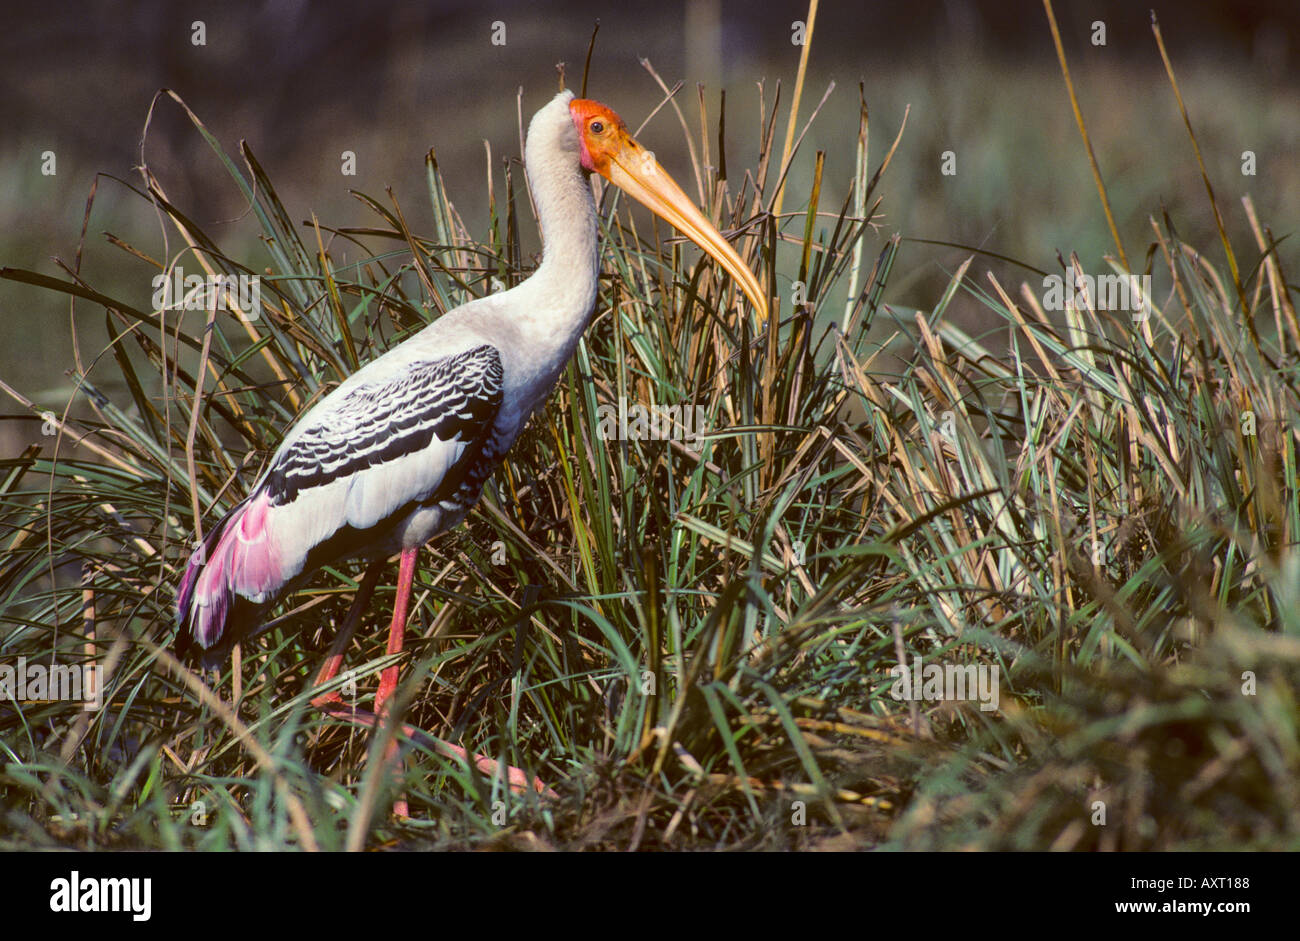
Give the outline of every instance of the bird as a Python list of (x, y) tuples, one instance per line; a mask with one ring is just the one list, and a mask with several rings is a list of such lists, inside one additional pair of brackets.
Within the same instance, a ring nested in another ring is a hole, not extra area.
[[(542, 236), (542, 262), (524, 282), (454, 308), (348, 377), (295, 421), (246, 497), (211, 528), (181, 577), (176, 599), (177, 654), (213, 667), (224, 661), (234, 643), (255, 634), (272, 607), (324, 565), (359, 556), (371, 563), (316, 684), (334, 679), (344, 649), (389, 558), (399, 555), (396, 597), (389, 626), (388, 653), (402, 652), (419, 548), (461, 522), (535, 410), (554, 389), (596, 306), (600, 265), (598, 216), (590, 176), (597, 173), (679, 229), (731, 275), (752, 303), (761, 324), (767, 320), (767, 299), (756, 276), (612, 109), (565, 89), (534, 114), (526, 136), (524, 162)], [(384, 720), (399, 676), (399, 664), (382, 671), (370, 724)], [(336, 693), (313, 702), (321, 708), (339, 700)], [(517, 786), (523, 773), (511, 768), (510, 781)]]

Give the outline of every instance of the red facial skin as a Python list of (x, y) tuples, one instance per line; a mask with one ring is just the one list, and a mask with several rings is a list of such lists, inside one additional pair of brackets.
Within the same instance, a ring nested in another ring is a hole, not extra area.
[(580, 141), (580, 164), (586, 171), (598, 173), (680, 231), (716, 260), (739, 284), (754, 305), (760, 324), (766, 321), (769, 309), (762, 286), (756, 277), (716, 228), (655, 160), (654, 155), (635, 140), (618, 114), (603, 104), (589, 99), (570, 100), (570, 113)]
[(575, 99), (569, 103), (571, 116), (579, 136), (581, 151), (581, 164), (588, 171), (606, 174), (610, 155), (631, 140), (625, 123), (617, 113), (601, 103), (588, 99)]

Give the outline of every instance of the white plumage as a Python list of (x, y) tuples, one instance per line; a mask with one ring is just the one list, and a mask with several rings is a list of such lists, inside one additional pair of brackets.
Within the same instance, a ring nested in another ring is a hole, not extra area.
[[(580, 339), (596, 300), (599, 264), (597, 215), (587, 173), (600, 173), (689, 236), (733, 276), (753, 303), (760, 323), (767, 321), (767, 302), (758, 280), (652, 156), (629, 135), (623, 121), (606, 106), (562, 92), (533, 116), (527, 136), (525, 163), (543, 237), (543, 260), (535, 273), (517, 287), (458, 307), (353, 375), (309, 411), (290, 430), (248, 497), (209, 532), (203, 554), (190, 559), (178, 593), (179, 649), (197, 644), (209, 662), (222, 656), (229, 644), (257, 625), (268, 606), (321, 565), (349, 556), (402, 557), (387, 652), (400, 653), (419, 546), (462, 520), (529, 417), (554, 386)], [(380, 717), (397, 684), (398, 666), (385, 668), (374, 701)], [(372, 565), (341, 635), (345, 640), (379, 575)], [(331, 679), (340, 667), (342, 646), (338, 642), (317, 682)], [(336, 693), (313, 700), (326, 709)]]
[[(431, 538), (462, 520), (529, 417), (551, 391), (578, 343), (596, 300), (599, 263), (596, 211), (587, 173), (600, 173), (692, 238), (740, 283), (764, 323), (768, 304), (755, 276), (645, 149), (630, 137), (622, 120), (606, 106), (562, 92), (533, 116), (527, 136), (525, 163), (543, 237), (543, 261), (534, 274), (517, 287), (458, 307), (353, 375), (298, 420), (247, 497), (208, 533), (203, 553), (190, 558), (177, 596), (178, 651), (197, 645), (208, 662), (221, 659), (230, 644), (256, 626), (268, 606), (321, 565), (352, 555), (376, 558), (317, 684), (331, 680), (341, 664), (343, 645), (378, 578), (378, 564), (395, 552), (402, 554), (387, 652), (401, 652), (418, 548)], [(383, 670), (370, 720), (382, 719), (397, 683), (398, 666)], [(364, 723), (360, 711), (341, 708), (336, 692), (312, 700), (323, 708)], [(517, 769), (507, 769), (513, 787), (542, 787)], [(464, 749), (441, 742), (443, 753), (468, 757)], [(475, 758), (481, 769), (496, 768), (492, 759)]]
[[(464, 518), (487, 478), (554, 385), (577, 344), (596, 300), (598, 263), (596, 210), (581, 160), (578, 133), (569, 110), (573, 94), (565, 90), (534, 116), (527, 136), (526, 165), (542, 230), (544, 258), (536, 272), (518, 287), (462, 305), (355, 373), (302, 417), (288, 433), (250, 496), (210, 535), (206, 564), (191, 563), (181, 592), (180, 624), (204, 648), (228, 646), (227, 621), (242, 599), (261, 608), (308, 570), (345, 555), (381, 557), (418, 547)], [(261, 612), (243, 611), (244, 622)]]

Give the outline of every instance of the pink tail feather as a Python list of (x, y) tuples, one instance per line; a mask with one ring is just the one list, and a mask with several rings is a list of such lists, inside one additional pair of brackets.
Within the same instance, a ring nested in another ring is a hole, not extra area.
[(181, 583), (177, 610), (179, 625), (183, 633), (188, 629), (194, 642), (207, 649), (218, 643), (226, 632), (232, 607), (239, 597), (259, 604), (270, 600), (284, 584), (277, 548), (268, 524), (271, 498), (264, 492), (259, 492), (233, 509), (206, 541), (202, 549), (191, 556)]

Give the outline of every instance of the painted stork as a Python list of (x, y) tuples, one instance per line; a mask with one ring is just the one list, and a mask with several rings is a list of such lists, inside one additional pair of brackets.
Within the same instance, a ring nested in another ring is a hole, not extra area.
[[(337, 673), (345, 646), (388, 558), (400, 553), (396, 599), (389, 631), (388, 653), (401, 652), (418, 549), (430, 539), (462, 521), (532, 413), (548, 396), (574, 351), (596, 303), (599, 267), (597, 213), (588, 174), (598, 172), (686, 234), (733, 276), (766, 321), (766, 299), (755, 276), (611, 109), (563, 90), (534, 115), (527, 133), (525, 163), (543, 239), (543, 260), (532, 276), (516, 287), (461, 305), (352, 375), (296, 422), (249, 494), (205, 537), (204, 551), (191, 558), (177, 592), (178, 651), (184, 655), (200, 647), (205, 664), (221, 663), (233, 642), (254, 632), (271, 605), (325, 564), (354, 555), (374, 560), (316, 683), (328, 682)], [(383, 671), (368, 725), (384, 718), (400, 669), (395, 665)], [(322, 709), (339, 699), (335, 692), (315, 701)], [(515, 786), (523, 774), (509, 768)]]

